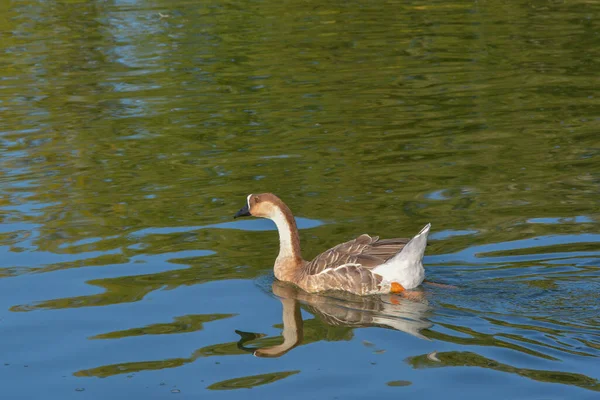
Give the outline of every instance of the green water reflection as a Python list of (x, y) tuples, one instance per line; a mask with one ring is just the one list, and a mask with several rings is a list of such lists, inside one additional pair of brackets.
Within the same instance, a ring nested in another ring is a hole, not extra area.
[(231, 379), (213, 384), (207, 387), (208, 389), (215, 390), (227, 390), (245, 388), (247, 389), (262, 385), (269, 384), (300, 372), (301, 371), (287, 371), (285, 372), (281, 372), (257, 375)]
[[(322, 384), (321, 377), (354, 382), (371, 360), (352, 345), (363, 340), (377, 342), (382, 353), (368, 384), (374, 397), (411, 389), (430, 396), (462, 393), (468, 382), (459, 380), (443, 392), (427, 384), (432, 377), (445, 378), (447, 369), (419, 370), (404, 364), (395, 376), (384, 375), (405, 358), (411, 366), (467, 365), (523, 378), (515, 385), (531, 392), (557, 382), (566, 398), (599, 389), (595, 363), (600, 355), (599, 283), (600, 157), (599, 4), (589, 1), (458, 2), (454, 1), (320, 2), (164, 1), (20, 1), (0, 3), (0, 319), (6, 364), (32, 365), (25, 376), (6, 368), (7, 396), (40, 397), (35, 388), (66, 375), (108, 377), (94, 388), (120, 394), (118, 376), (135, 371), (139, 380), (174, 371), (191, 386), (198, 384), (185, 367), (201, 366), (209, 372), (197, 395), (213, 390), (255, 386), (258, 394), (277, 397), (281, 387), (322, 387), (321, 392), (284, 391), (291, 396), (345, 396)], [(249, 192), (277, 192), (299, 218), (303, 255), (308, 259), (336, 244), (363, 233), (389, 237), (405, 236), (431, 221), (433, 228), (426, 261), (430, 278), (457, 286), (459, 290), (424, 288), (426, 302), (408, 310), (386, 299), (354, 301), (350, 307), (297, 293), (284, 295), (300, 330), (286, 338), (269, 307), (279, 307), (278, 300), (263, 297), (278, 290), (254, 282), (269, 278), (278, 243), (273, 227), (265, 221), (233, 222), (229, 219)], [(207, 368), (202, 360), (232, 355), (248, 363), (222, 374)], [(343, 365), (312, 373), (314, 350)], [(277, 347), (269, 360), (244, 357), (252, 352)], [(492, 384), (478, 395), (516, 396)], [(441, 364), (420, 355), (438, 349)], [(240, 342), (235, 340), (235, 329), (248, 335)], [(351, 396), (365, 393), (348, 385)]]
[(452, 367), (474, 367), (494, 369), (494, 370), (516, 374), (538, 381), (545, 382), (558, 383), (576, 386), (595, 391), (600, 391), (600, 381), (581, 374), (557, 371), (516, 368), (512, 366), (500, 363), (472, 352), (450, 352), (446, 353), (436, 353), (437, 360), (432, 360), (425, 355), (406, 360), (415, 368), (425, 368), (451, 366)]

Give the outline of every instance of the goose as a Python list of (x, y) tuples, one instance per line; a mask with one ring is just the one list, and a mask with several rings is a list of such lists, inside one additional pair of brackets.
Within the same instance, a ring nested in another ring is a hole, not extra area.
[(276, 224), (279, 234), (280, 250), (274, 264), (274, 275), (278, 280), (292, 283), (309, 293), (314, 293), (333, 290), (343, 291), (363, 296), (377, 294), (402, 293), (409, 296), (409, 291), (418, 287), (424, 281), (425, 273), (422, 261), (431, 224), (427, 224), (413, 239), (379, 239), (379, 237), (363, 234), (352, 240), (340, 244), (318, 255), (311, 261), (304, 260), (301, 255), (298, 229), (293, 215), (289, 208), (282, 200), (272, 193), (248, 194), (245, 206), (235, 214), (234, 218), (251, 216), (271, 219)]

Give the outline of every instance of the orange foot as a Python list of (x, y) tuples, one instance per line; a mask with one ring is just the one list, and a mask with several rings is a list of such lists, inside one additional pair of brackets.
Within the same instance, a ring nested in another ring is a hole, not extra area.
[(392, 282), (390, 291), (392, 292), (390, 293), (400, 293), (405, 291), (405, 288), (400, 284), (396, 282)]
[[(398, 294), (407, 299), (413, 301), (424, 301), (425, 297), (424, 293), (420, 291), (415, 291), (407, 290), (400, 284), (396, 282), (392, 282), (390, 292), (394, 294)], [(399, 304), (398, 300), (394, 298), (396, 296), (392, 296), (390, 301), (394, 304)]]

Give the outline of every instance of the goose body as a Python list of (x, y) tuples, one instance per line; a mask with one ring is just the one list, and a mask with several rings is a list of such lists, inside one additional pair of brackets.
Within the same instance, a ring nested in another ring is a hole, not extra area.
[(341, 290), (360, 295), (398, 293), (415, 288), (423, 282), (425, 275), (422, 260), (431, 224), (427, 224), (413, 239), (383, 239), (365, 234), (347, 242), (338, 245), (318, 255), (311, 261), (306, 261), (301, 257), (298, 230), (294, 218), (289, 208), (276, 196), (270, 193), (248, 195), (244, 206), (234, 217), (251, 216), (269, 218), (276, 224), (279, 234), (280, 250), (274, 266), (275, 277), (279, 280), (293, 283), (308, 292), (320, 292), (330, 290)]

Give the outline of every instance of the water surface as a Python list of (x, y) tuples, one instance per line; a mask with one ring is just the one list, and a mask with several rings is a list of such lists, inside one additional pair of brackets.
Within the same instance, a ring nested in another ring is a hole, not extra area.
[[(594, 1), (430, 2), (252, 2), (134, 1), (14, 1), (0, 4), (0, 350), (2, 398), (119, 399), (199, 398), (365, 398), (395, 396), (482, 398), (597, 398), (600, 391), (600, 97), (600, 42), (599, 5)], [(425, 259), (429, 279), (455, 287), (424, 286), (421, 303), (392, 296), (361, 298), (310, 295), (274, 281), (271, 271), (278, 245), (273, 223), (263, 220), (231, 220), (249, 193), (277, 192), (297, 215), (305, 258), (363, 233), (385, 237), (410, 236), (430, 221), (433, 227)]]

